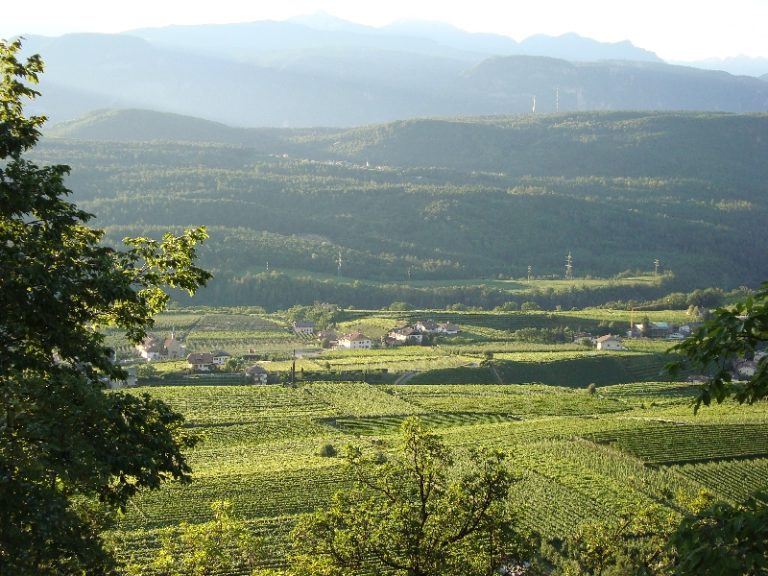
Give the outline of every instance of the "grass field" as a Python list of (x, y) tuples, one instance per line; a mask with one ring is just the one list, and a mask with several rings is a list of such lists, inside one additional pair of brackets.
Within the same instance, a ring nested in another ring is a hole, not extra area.
[[(522, 278), (455, 279), (447, 280), (420, 280), (393, 282), (386, 282), (390, 284), (416, 288), (469, 287), (492, 288), (506, 292), (511, 295), (522, 296), (530, 293), (547, 291), (562, 292), (572, 290), (595, 290), (603, 288), (619, 286), (661, 286), (668, 277), (661, 275), (641, 275), (610, 278), (576, 277), (572, 279), (558, 278), (534, 278), (530, 279)], [(336, 283), (341, 285), (364, 284), (377, 285), (377, 283), (339, 275), (288, 269), (280, 271), (293, 278), (308, 277), (317, 280)]]

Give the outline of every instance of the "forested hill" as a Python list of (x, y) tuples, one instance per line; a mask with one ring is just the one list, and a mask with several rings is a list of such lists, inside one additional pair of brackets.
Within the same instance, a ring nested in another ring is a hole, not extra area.
[[(378, 306), (396, 300), (442, 305), (457, 299), (495, 305), (499, 295), (450, 293), (431, 301), (417, 290), (417, 281), (496, 277), (525, 277), (530, 265), (535, 275), (563, 275), (565, 256), (572, 252), (575, 274), (608, 277), (627, 269), (649, 270), (657, 258), (674, 273), (680, 288), (754, 285), (768, 276), (768, 115), (613, 113), (542, 115), (452, 120), (415, 120), (344, 130), (244, 130), (178, 117), (136, 111), (104, 113), (51, 131), (39, 152), (41, 160), (68, 163), (73, 169), (69, 182), (77, 200), (116, 238), (193, 224), (208, 224), (212, 237), (203, 258), (219, 277), (200, 298), (211, 304), (288, 304), (319, 299)], [(404, 282), (410, 277), (411, 284), (396, 289), (368, 288), (365, 281)], [(343, 288), (331, 282), (341, 272)]]
[(708, 179), (730, 183), (735, 181), (758, 182), (765, 173), (764, 160), (768, 151), (768, 114), (680, 113), (619, 112), (523, 115), (456, 119), (419, 119), (347, 129), (245, 129), (180, 115), (141, 110), (105, 110), (52, 127), (46, 134), (58, 138), (118, 142), (172, 141), (239, 145), (266, 154), (284, 154), (317, 160), (336, 160), (403, 167), (435, 167), (459, 170), (499, 171), (509, 175), (569, 176), (700, 177), (705, 173)]

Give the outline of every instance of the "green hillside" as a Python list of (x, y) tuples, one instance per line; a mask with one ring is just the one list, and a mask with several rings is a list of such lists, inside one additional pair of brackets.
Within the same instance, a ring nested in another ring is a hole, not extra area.
[[(509, 300), (523, 301), (498, 286), (467, 279), (527, 278), (529, 265), (534, 278), (563, 277), (566, 255), (572, 253), (575, 278), (610, 277), (629, 269), (650, 270), (659, 258), (662, 271), (673, 271), (675, 281), (661, 286), (605, 286), (599, 297), (577, 282), (557, 294), (532, 285), (532, 299), (569, 308), (618, 299), (644, 300), (671, 291), (696, 287), (753, 285), (768, 276), (766, 189), (768, 181), (768, 115), (605, 113), (401, 122), (342, 131), (241, 130), (174, 116), (111, 112), (61, 129), (62, 138), (48, 138), (38, 153), (40, 161), (68, 163), (73, 169), (68, 182), (79, 205), (93, 213), (112, 240), (195, 224), (207, 224), (212, 235), (202, 260), (218, 277), (197, 301), (217, 305), (260, 304), (271, 308), (322, 300), (375, 308), (400, 300), (422, 308), (460, 303), (492, 307)], [(81, 136), (99, 141), (74, 140)]]

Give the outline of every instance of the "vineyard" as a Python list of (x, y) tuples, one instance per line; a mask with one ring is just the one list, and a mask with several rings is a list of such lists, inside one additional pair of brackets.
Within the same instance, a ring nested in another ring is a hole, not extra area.
[[(267, 567), (283, 565), (290, 550), (289, 534), (298, 517), (329, 503), (333, 494), (351, 482), (340, 455), (349, 444), (370, 452), (394, 450), (402, 422), (416, 415), (462, 457), (471, 449), (483, 446), (505, 450), (517, 475), (509, 500), (522, 524), (540, 532), (545, 539), (560, 539), (584, 522), (610, 519), (653, 503), (679, 514), (682, 505), (704, 490), (724, 500), (739, 502), (766, 486), (768, 470), (768, 415), (763, 404), (711, 406), (694, 415), (695, 384), (667, 380), (668, 340), (627, 339), (624, 351), (600, 352), (578, 343), (521, 342), (512, 337), (520, 328), (579, 329), (626, 323), (625, 311), (500, 313), (341, 310), (336, 330), (365, 330), (373, 340), (393, 327), (427, 319), (459, 325), (458, 336), (438, 335), (429, 345), (359, 350), (324, 349), (310, 336), (293, 334), (284, 315), (256, 312), (176, 311), (159, 316), (154, 327), (157, 334), (177, 334), (191, 351), (221, 349), (259, 363), (278, 384), (254, 385), (239, 372), (188, 373), (184, 361), (156, 363), (155, 385), (136, 389), (162, 399), (186, 416), (188, 429), (202, 440), (189, 454), (195, 481), (138, 495), (111, 533), (123, 558), (141, 562), (158, 544), (159, 530), (183, 522), (209, 521), (212, 501), (230, 500), (237, 515), (268, 541)], [(660, 321), (678, 321), (676, 313), (648, 313)], [(120, 335), (112, 333), (108, 338), (119, 345)]]
[(540, 531), (545, 538), (561, 538), (582, 522), (607, 519), (649, 504), (660, 504), (676, 511), (681, 494), (692, 497), (703, 489), (723, 498), (741, 501), (765, 485), (768, 468), (768, 433), (764, 407), (717, 406), (693, 416), (690, 385), (667, 382), (602, 386), (593, 391), (546, 385), (485, 384), (375, 385), (358, 382), (314, 382), (296, 385), (155, 387), (147, 390), (187, 415), (189, 428), (203, 440), (190, 454), (196, 480), (191, 485), (173, 485), (136, 497), (113, 533), (122, 544), (124, 557), (143, 558), (157, 545), (157, 530), (183, 521), (198, 522), (210, 519), (210, 502), (225, 499), (231, 501), (238, 515), (269, 539), (267, 565), (280, 566), (288, 551), (288, 535), (297, 517), (329, 502), (332, 494), (349, 483), (342, 458), (321, 456), (321, 447), (330, 444), (340, 451), (347, 445), (359, 445), (365, 450), (388, 450), (394, 447), (399, 426), (408, 415), (417, 415), (460, 454), (478, 446), (501, 448), (510, 453), (512, 465), (519, 476), (510, 497), (522, 524)]

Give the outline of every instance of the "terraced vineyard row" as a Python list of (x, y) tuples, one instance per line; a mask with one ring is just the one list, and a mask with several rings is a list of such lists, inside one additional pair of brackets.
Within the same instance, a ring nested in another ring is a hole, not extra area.
[(279, 386), (202, 386), (180, 387), (158, 387), (150, 389), (152, 395), (167, 402), (175, 409), (183, 413), (192, 425), (216, 423), (226, 423), (239, 424), (258, 421), (266, 417), (275, 416), (286, 418), (300, 416), (328, 417), (336, 414), (332, 407), (305, 391)]
[[(328, 423), (349, 434), (364, 436), (383, 436), (397, 433), (406, 416), (383, 416), (381, 417), (345, 418), (329, 419)], [(482, 424), (493, 424), (518, 420), (515, 416), (497, 413), (483, 413), (475, 412), (465, 413), (453, 412), (434, 414), (427, 413), (419, 415), (421, 419), (429, 428), (449, 428)]]
[(579, 358), (572, 358), (550, 362), (542, 361), (511, 361), (499, 362), (498, 367), (505, 383), (524, 383), (537, 382), (562, 386), (583, 387), (593, 383), (600, 385), (608, 385), (636, 381), (639, 374), (651, 381), (657, 381), (662, 378), (660, 373), (666, 359), (657, 355), (622, 355), (604, 354)]
[(509, 385), (487, 384), (453, 385), (446, 384), (434, 386), (410, 384), (406, 386), (394, 386), (387, 388), (402, 398), (426, 410), (437, 412), (470, 412), (511, 414), (519, 416), (562, 415), (581, 415), (616, 412), (626, 410), (627, 406), (614, 400), (588, 394), (586, 391), (540, 385)]
[(495, 384), (496, 380), (491, 370), (485, 367), (461, 367), (450, 369), (433, 369), (418, 373), (409, 382), (409, 384), (471, 384), (475, 383), (482, 384)]
[[(246, 521), (247, 527), (259, 538), (263, 540), (265, 550), (269, 550), (269, 557), (264, 560), (264, 567), (280, 567), (288, 554), (290, 546), (290, 535), (298, 516), (292, 516), (279, 516), (267, 518), (260, 518)], [(139, 529), (129, 531), (113, 530), (106, 534), (108, 540), (117, 544), (118, 556), (123, 562), (140, 565), (147, 565), (151, 561), (153, 552), (159, 547), (161, 534), (167, 528)], [(248, 574), (234, 574), (226, 576), (251, 576)]]
[(173, 485), (140, 496), (117, 527), (135, 555), (145, 557), (156, 543), (156, 530), (182, 521), (201, 522), (210, 518), (210, 502), (225, 499), (232, 501), (237, 515), (262, 528), (271, 539), (269, 564), (278, 565), (285, 560), (288, 533), (296, 516), (327, 504), (334, 492), (349, 482), (342, 459), (320, 456), (321, 448), (329, 444), (338, 450), (351, 443), (369, 450), (390, 450), (396, 445), (398, 426), (408, 414), (418, 414), (461, 458), (472, 448), (484, 446), (507, 450), (510, 464), (522, 476), (512, 489), (510, 503), (519, 510), (522, 523), (549, 538), (563, 537), (583, 522), (611, 518), (646, 505), (674, 506), (679, 494), (693, 496), (703, 487), (740, 501), (764, 485), (768, 467), (768, 418), (759, 407), (717, 406), (695, 417), (688, 402), (689, 385), (678, 383), (631, 384), (599, 387), (597, 393), (545, 385), (452, 384), (430, 385), (373, 385), (360, 382), (306, 383), (296, 388), (277, 386), (166, 387), (149, 390), (181, 410), (205, 440), (189, 454), (196, 480), (190, 485)]
[(592, 434), (589, 438), (597, 442), (611, 445), (618, 449), (634, 456), (649, 464), (668, 465), (736, 458), (768, 457), (768, 427), (760, 423), (697, 424), (658, 423), (650, 422), (641, 429), (609, 432)]
[(768, 490), (768, 459), (764, 458), (757, 459), (736, 460), (690, 464), (672, 467), (676, 472), (698, 482), (719, 497), (727, 500), (744, 501), (758, 490)]
[(118, 526), (121, 531), (143, 530), (174, 525), (184, 521), (196, 523), (208, 521), (212, 518), (210, 504), (218, 500), (230, 500), (240, 517), (251, 519), (275, 517), (310, 511), (329, 502), (333, 493), (345, 486), (348, 480), (341, 466), (335, 465), (329, 467), (304, 469), (296, 468), (269, 473), (239, 474), (224, 474), (202, 477), (188, 485), (172, 484), (160, 491), (142, 494), (134, 499), (127, 513), (120, 521)]
[(378, 388), (366, 383), (336, 383), (323, 382), (303, 385), (302, 390), (319, 401), (334, 407), (337, 413), (341, 415), (358, 416), (408, 415), (424, 412), (417, 407), (400, 399), (396, 396), (387, 393), (386, 389)]

